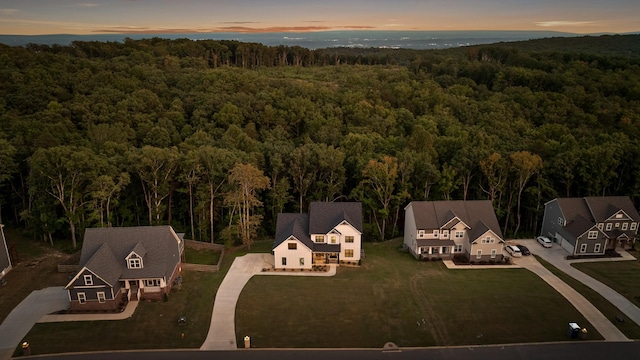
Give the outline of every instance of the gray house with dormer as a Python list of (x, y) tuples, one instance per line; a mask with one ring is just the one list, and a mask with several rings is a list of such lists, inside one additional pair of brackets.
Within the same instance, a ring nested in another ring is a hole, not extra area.
[(629, 249), (635, 242), (640, 221), (640, 215), (631, 200), (628, 196), (602, 196), (604, 197), (557, 198), (545, 203), (545, 208), (541, 234), (553, 239), (558, 243), (571, 255), (577, 256), (604, 255), (607, 250), (622, 250)]
[(184, 249), (184, 240), (169, 226), (141, 226), (139, 227), (125, 227), (91, 228), (85, 230), (78, 273), (70, 280), (66, 287), (68, 293), (72, 311), (117, 310), (122, 304), (132, 300), (152, 299), (159, 300), (169, 293), (174, 280), (181, 273), (181, 260)]

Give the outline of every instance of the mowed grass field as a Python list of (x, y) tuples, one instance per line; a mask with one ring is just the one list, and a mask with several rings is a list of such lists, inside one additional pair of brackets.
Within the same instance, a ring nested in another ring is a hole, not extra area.
[[(574, 263), (572, 266), (588, 275), (605, 284), (629, 300), (637, 306), (640, 306), (640, 261), (606, 262)], [(629, 253), (638, 258), (640, 254), (636, 251)]]
[(602, 338), (575, 308), (541, 279), (525, 269), (448, 270), (442, 262), (419, 262), (407, 253), (400, 252), (401, 240), (397, 239), (388, 242), (364, 245), (366, 257), (361, 268), (340, 267), (335, 277), (254, 276), (241, 293), (236, 310), (237, 342), (242, 345), (244, 336), (250, 336), (253, 347), (326, 348), (331, 347), (380, 348), (389, 340), (400, 346), (442, 346), (532, 342), (565, 341), (567, 324), (574, 321), (589, 329), (589, 339)]

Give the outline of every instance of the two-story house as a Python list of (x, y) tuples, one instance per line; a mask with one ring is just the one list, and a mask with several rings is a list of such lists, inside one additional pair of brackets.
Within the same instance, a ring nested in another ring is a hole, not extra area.
[(503, 250), (504, 240), (491, 201), (487, 200), (458, 200), (456, 201), (415, 201), (408, 204), (405, 209), (404, 246), (418, 259), (430, 259), (435, 258), (448, 259), (458, 255), (466, 257), (470, 262), (492, 261), (498, 262), (503, 260)]
[(571, 255), (603, 255), (607, 249), (628, 249), (633, 245), (636, 237), (640, 220), (640, 216), (629, 196), (606, 196), (602, 197), (566, 198), (557, 198), (545, 203), (545, 208), (541, 234), (555, 240)]
[(10, 256), (6, 240), (3, 229), (4, 225), (0, 224), (0, 280), (12, 269), (12, 265)]
[(92, 228), (86, 229), (82, 247), (78, 273), (70, 280), (66, 287), (68, 293), (72, 311), (97, 310), (115, 310), (123, 303), (130, 300), (152, 299), (159, 300), (169, 293), (174, 280), (181, 273), (181, 259), (184, 248), (184, 240), (174, 232), (172, 226), (142, 226), (138, 227), (126, 227)]
[(312, 202), (309, 207), (309, 213), (279, 213), (277, 220), (275, 241), (272, 250), (274, 255), (275, 269), (311, 269), (313, 265), (324, 264), (337, 264), (341, 262), (358, 262), (361, 257), (362, 211), (362, 205), (358, 202)]

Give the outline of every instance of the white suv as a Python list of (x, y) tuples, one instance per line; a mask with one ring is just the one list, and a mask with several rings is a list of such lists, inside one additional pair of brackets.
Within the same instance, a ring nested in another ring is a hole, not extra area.
[(517, 246), (512, 245), (508, 245), (504, 247), (508, 253), (514, 257), (521, 257), (522, 255), (522, 254), (520, 250)]
[(552, 243), (551, 240), (544, 236), (538, 236), (536, 239), (543, 247), (548, 248), (552, 247)]

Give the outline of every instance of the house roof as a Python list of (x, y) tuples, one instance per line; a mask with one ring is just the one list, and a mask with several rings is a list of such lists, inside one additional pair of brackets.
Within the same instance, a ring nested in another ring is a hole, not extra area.
[(277, 218), (275, 241), (274, 242), (273, 248), (275, 248), (283, 242), (293, 236), (309, 248), (313, 250), (313, 243), (310, 238), (308, 229), (309, 227), (309, 214), (291, 213), (280, 213)]
[(420, 246), (455, 246), (455, 242), (453, 240), (447, 239), (416, 239), (417, 245)]
[(585, 219), (593, 222), (594, 220), (592, 216), (589, 208), (583, 198), (558, 198), (557, 200), (563, 214), (565, 218), (566, 224), (565, 226), (567, 226), (579, 216)]
[(502, 239), (502, 234), (492, 204), (490, 200), (454, 200), (452, 201), (415, 201), (410, 204), (413, 209), (413, 213), (417, 229), (440, 229), (455, 217), (457, 217), (467, 225), (471, 227), (469, 235), (471, 242), (477, 238), (473, 236), (480, 236), (488, 230), (492, 231)]
[(326, 234), (342, 222), (346, 221), (361, 233), (363, 232), (362, 221), (362, 206), (360, 202), (311, 202), (309, 209), (309, 234)]
[[(85, 267), (98, 276), (108, 282), (115, 281), (119, 279), (171, 278), (174, 270), (180, 259), (180, 240), (170, 226), (142, 226), (138, 227), (124, 227), (92, 228), (86, 229), (80, 259), (80, 269)], [(127, 269), (126, 257), (134, 250), (138, 255), (142, 257), (143, 267), (139, 269)]]
[(577, 215), (565, 226), (565, 230), (572, 235), (577, 238), (583, 234), (587, 231), (595, 226), (594, 222), (585, 218), (581, 215)]
[(608, 196), (604, 197), (585, 197), (584, 201), (590, 210), (596, 223), (605, 221), (620, 210), (622, 210), (635, 221), (640, 221), (640, 215), (633, 204), (631, 200), (628, 196)]

